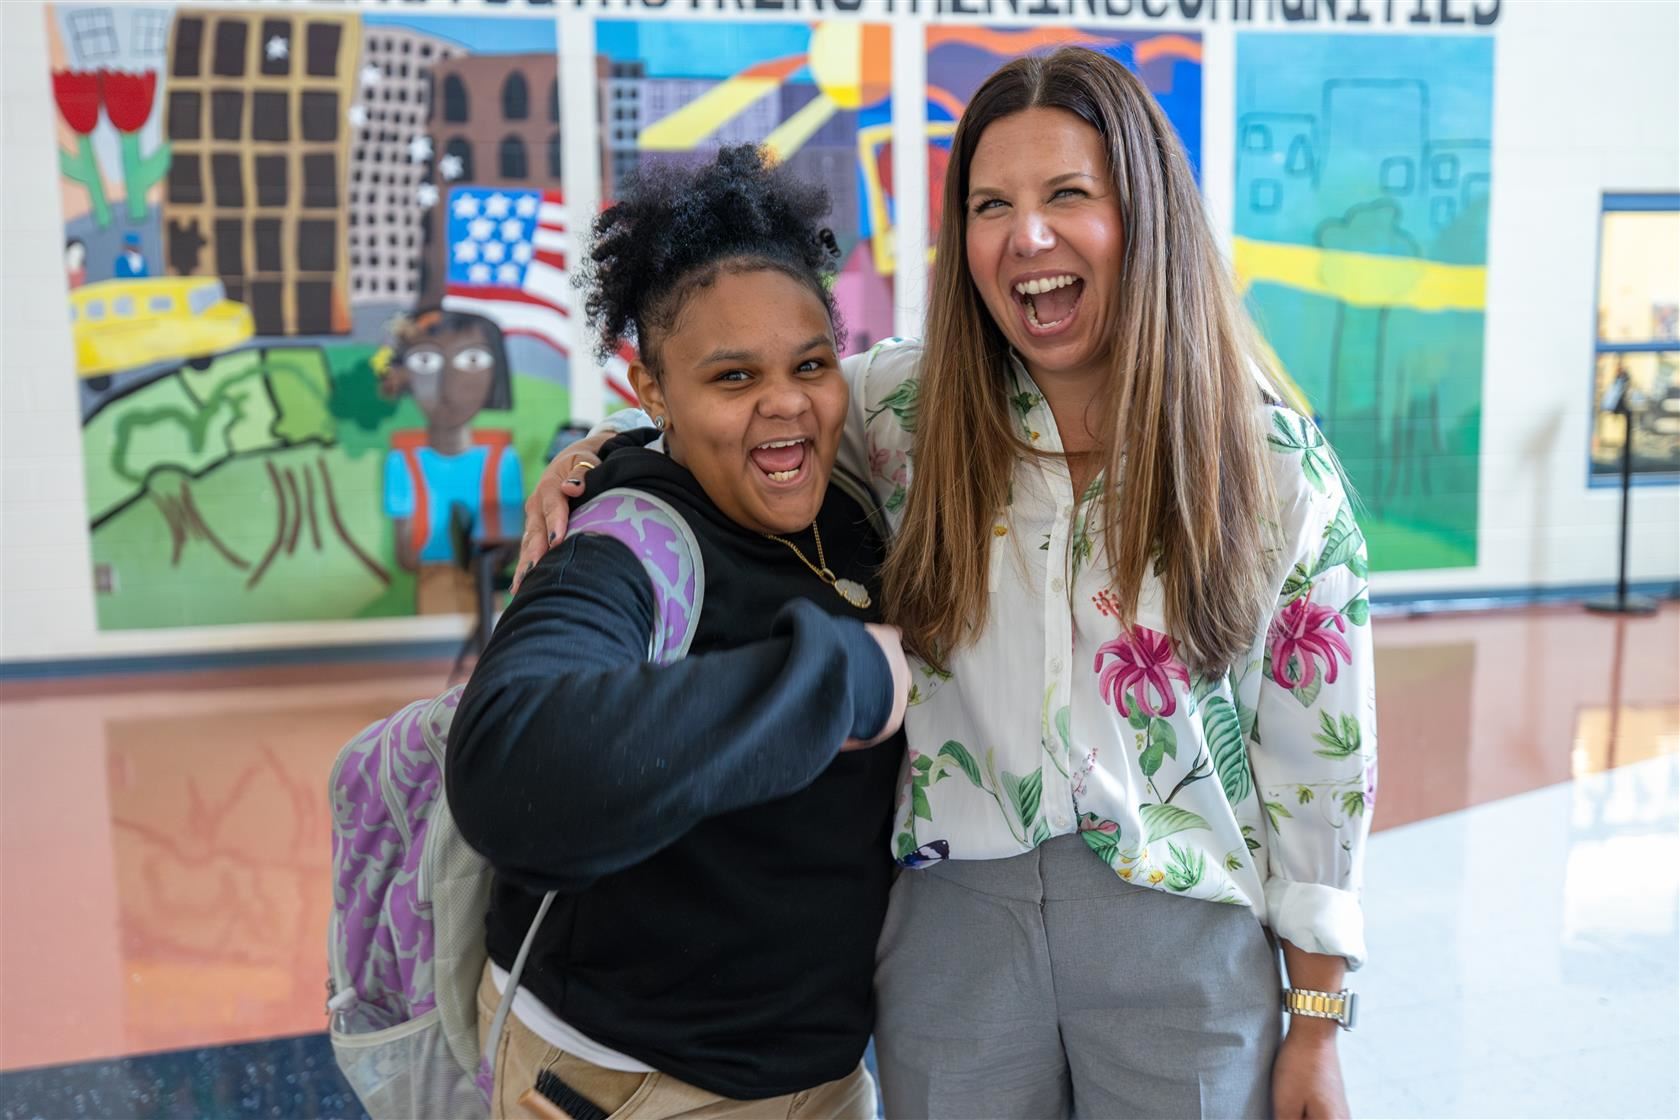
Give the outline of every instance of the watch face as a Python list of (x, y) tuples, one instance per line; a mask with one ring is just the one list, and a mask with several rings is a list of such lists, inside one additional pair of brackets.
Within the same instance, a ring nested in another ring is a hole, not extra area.
[(1343, 993), (1344, 1003), (1343, 1014), (1341, 1018), (1341, 1024), (1344, 1029), (1352, 1030), (1355, 1026), (1357, 1014), (1357, 995), (1349, 990)]

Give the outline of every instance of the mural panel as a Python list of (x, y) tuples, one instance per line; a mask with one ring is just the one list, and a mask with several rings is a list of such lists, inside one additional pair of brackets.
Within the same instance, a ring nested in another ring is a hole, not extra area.
[(1234, 263), (1250, 307), (1276, 354), (1296, 405), (1314, 416), (1336, 448), (1363, 506), (1360, 516), (1375, 569), (1400, 570), (1465, 567), (1476, 563), (1493, 55), (1492, 40), (1463, 37), (1244, 34), (1238, 38)]
[(628, 174), (645, 161), (704, 162), (720, 145), (759, 142), (804, 178), (825, 184), (833, 204), (830, 222), (843, 256), (835, 293), (848, 330), (847, 353), (862, 350), (893, 331), (893, 210), (891, 196), (891, 28), (849, 21), (822, 21), (814, 24), (602, 21), (596, 24), (602, 122), (602, 199), (613, 200)]
[(553, 18), (392, 15), (339, 11), (62, 4), (48, 8), (72, 317), (100, 628), (113, 629), (370, 617), (463, 609), (470, 597), (450, 539), (453, 523), (491, 518), (521, 498), (557, 428), (568, 421), (565, 255), (556, 28)]
[(1108, 54), (1137, 74), (1158, 100), (1182, 140), (1199, 181), (1200, 171), (1202, 108), (1202, 47), (1200, 34), (1055, 28), (1012, 29), (981, 26), (941, 25), (927, 28), (927, 109), (929, 212), (929, 245), (936, 240), (942, 218), (944, 182), (955, 125), (965, 106), (983, 81), (1004, 63), (1023, 55), (1048, 53), (1062, 46), (1082, 46)]

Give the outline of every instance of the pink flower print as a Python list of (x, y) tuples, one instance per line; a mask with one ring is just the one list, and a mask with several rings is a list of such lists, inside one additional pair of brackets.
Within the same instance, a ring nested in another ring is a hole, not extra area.
[(1081, 818), (1079, 822), (1079, 831), (1083, 832), (1090, 831), (1098, 832), (1107, 835), (1119, 835), (1119, 826), (1115, 821), (1097, 818), (1094, 814), (1086, 813)]
[[(1188, 668), (1173, 655), (1170, 639), (1166, 635), (1141, 627), (1134, 627), (1131, 631), (1101, 646), (1096, 653), (1094, 669), (1099, 675), (1099, 690), (1104, 699), (1114, 705), (1122, 716), (1131, 717), (1133, 702), (1144, 715), (1170, 717), (1176, 711), (1176, 699), (1171, 682), (1174, 678), (1189, 687)], [(1105, 666), (1104, 659), (1110, 655), (1115, 659)]]
[[(1346, 661), (1351, 662), (1351, 649), (1340, 633), (1346, 629), (1346, 622), (1336, 610), (1310, 602), (1310, 593), (1292, 601), (1275, 617), (1269, 634), (1273, 677), (1277, 683), (1292, 691), (1310, 686), (1318, 676), (1317, 658), (1324, 661), (1325, 683), (1334, 683), (1338, 675), (1337, 653)], [(1290, 665), (1298, 657), (1298, 666), (1292, 679)]]
[(888, 448), (875, 447), (869, 451), (869, 463), (871, 476), (892, 484), (901, 486), (907, 484), (908, 477), (906, 468), (907, 462), (905, 455), (901, 452)]

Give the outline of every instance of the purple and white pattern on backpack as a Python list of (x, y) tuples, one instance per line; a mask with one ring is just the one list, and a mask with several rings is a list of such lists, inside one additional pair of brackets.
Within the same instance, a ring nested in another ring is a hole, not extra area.
[(656, 599), (656, 613), (662, 629), (653, 660), (667, 664), (685, 651), (695, 619), (698, 550), (686, 541), (687, 528), (669, 508), (641, 493), (608, 493), (588, 503), (572, 517), (570, 533), (595, 533), (611, 537), (626, 545), (638, 558), (652, 581)]
[(382, 1029), (424, 1014), (436, 1005), (431, 898), (423, 896), (420, 872), (433, 805), (439, 801), (443, 762), (427, 745), (427, 730), (435, 744), (444, 741), (438, 718), (458, 704), (460, 689), (452, 689), (437, 701), (419, 701), (369, 728), (345, 751), (333, 789), (335, 893), (340, 955), (358, 997), (347, 1013), (346, 1029), (355, 1033)]

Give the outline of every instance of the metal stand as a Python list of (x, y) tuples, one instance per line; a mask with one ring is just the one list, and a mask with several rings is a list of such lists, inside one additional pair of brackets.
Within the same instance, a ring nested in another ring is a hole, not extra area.
[(1611, 394), (1612, 410), (1624, 420), (1624, 441), (1621, 456), (1620, 544), (1617, 589), (1614, 597), (1591, 600), (1586, 605), (1588, 610), (1597, 613), (1646, 616), (1656, 614), (1657, 606), (1652, 599), (1628, 594), (1628, 574), (1629, 502), (1632, 472), (1632, 416), (1627, 375), (1624, 369), (1619, 372)]

